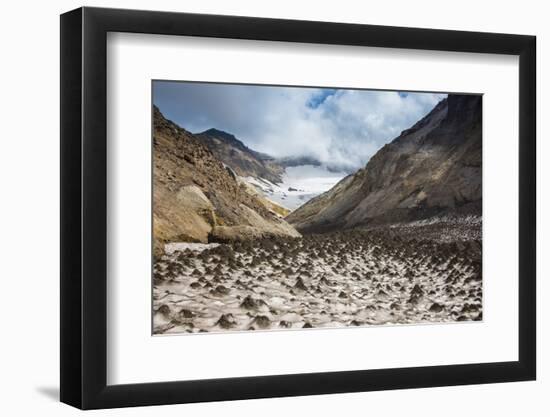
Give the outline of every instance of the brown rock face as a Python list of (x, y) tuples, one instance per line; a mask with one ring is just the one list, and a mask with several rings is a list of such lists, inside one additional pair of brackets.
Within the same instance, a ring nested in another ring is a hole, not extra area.
[(155, 106), (153, 125), (153, 219), (155, 254), (161, 253), (164, 243), (172, 241), (187, 242), (208, 242), (214, 229), (221, 228), (233, 239), (241, 239), (238, 230), (245, 228), (249, 235), (273, 236), (301, 236), (294, 228), (268, 209), (259, 196), (251, 195), (244, 187), (212, 152), (194, 135), (165, 118)]
[(319, 232), (379, 223), (386, 223), (416, 220), (437, 215), (457, 213), (481, 215), (482, 179), (482, 119), (481, 96), (467, 95), (450, 95), (442, 101), (426, 116), (376, 153), (364, 168), (345, 178), (330, 190), (304, 204), (285, 219), (302, 232)]

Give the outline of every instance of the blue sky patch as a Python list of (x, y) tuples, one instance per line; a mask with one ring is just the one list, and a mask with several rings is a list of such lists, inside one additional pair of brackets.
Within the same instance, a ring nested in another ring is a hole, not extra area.
[(309, 99), (306, 104), (308, 108), (314, 109), (318, 108), (328, 97), (335, 95), (338, 90), (334, 89), (322, 89), (316, 94), (315, 94), (311, 97)]

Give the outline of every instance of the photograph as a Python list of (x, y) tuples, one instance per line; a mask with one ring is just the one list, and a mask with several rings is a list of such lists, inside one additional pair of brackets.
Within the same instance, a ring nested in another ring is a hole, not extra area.
[[(35, 292), (54, 307), (38, 337), (18, 320), (17, 348), (54, 337), (50, 352), (28, 368), (48, 378), (43, 381), (15, 366), (12, 379), (41, 383), (35, 397), (46, 397), (57, 380), (60, 402), (80, 410), (128, 407), (147, 414), (155, 405), (172, 414), (207, 403), (217, 416), (234, 403), (236, 415), (265, 413), (265, 400), (282, 407), (269, 407), (268, 414), (341, 413), (358, 407), (387, 414), (388, 398), (401, 414), (439, 412), (452, 402), (452, 415), (471, 414), (471, 401), (456, 401), (456, 390), (468, 393), (482, 412), (536, 415), (544, 403), (536, 345), (548, 335), (538, 330), (537, 279), (540, 222), (539, 134), (537, 66), (540, 62), (540, 34), (550, 30), (528, 6), (502, 12), (495, 21), (491, 7), (457, 8), (447, 21), (432, 17), (415, 3), (403, 17), (387, 4), (388, 16), (361, 12), (361, 7), (311, 8), (293, 2), (291, 14), (254, 10), (221, 2), (215, 7), (161, 10), (83, 6), (62, 11), (50, 71), (57, 82), (45, 83), (45, 76), (12, 83), (18, 99), (8, 101), (21, 117), (7, 124), (15, 129), (10, 144), (21, 142), (21, 126), (40, 126), (37, 143), (44, 143), (43, 125), (59, 128), (59, 146), (47, 146), (53, 152), (7, 152), (25, 157), (23, 166), (58, 165), (57, 194), (35, 184), (43, 177), (21, 169), (21, 158), (13, 158), (10, 178), (28, 174), (30, 184), (6, 195), (28, 195), (28, 204), (16, 198), (12, 208), (27, 213), (24, 223), (9, 220), (17, 229), (36, 218), (37, 203), (52, 195), (59, 233), (39, 229), (55, 223), (38, 219), (36, 229), (14, 245), (15, 294), (22, 294), (19, 268), (46, 251), (34, 250), (28, 236), (59, 237), (59, 256), (49, 256), (59, 275), (59, 287), (48, 282)], [(60, 106), (31, 107), (21, 89), (32, 81), (38, 86), (59, 91), (32, 95), (45, 102), (60, 98)], [(36, 60), (36, 48), (15, 46), (21, 60)], [(26, 314), (19, 297), (7, 297), (16, 303), (9, 311)], [(42, 12), (38, 27), (52, 22)], [(433, 404), (431, 388), (437, 388), (440, 399)], [(30, 402), (15, 396), (14, 408)], [(31, 45), (45, 38), (30, 34)], [(43, 260), (36, 276), (43, 282)], [(333, 406), (318, 405), (325, 396)]]
[(470, 94), (236, 84), (153, 80), (152, 85), (153, 224), (152, 331), (154, 335), (255, 330), (273, 330), (482, 321), (482, 95)]

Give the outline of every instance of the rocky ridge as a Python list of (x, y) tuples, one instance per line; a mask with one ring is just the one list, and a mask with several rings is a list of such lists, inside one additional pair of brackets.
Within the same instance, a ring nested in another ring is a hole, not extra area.
[(216, 158), (223, 162), (233, 170), (238, 176), (247, 177), (264, 178), (274, 183), (280, 183), (285, 168), (279, 164), (271, 156), (250, 149), (233, 135), (217, 129), (209, 129), (201, 133), (197, 133), (196, 137), (205, 143)]
[(300, 237), (299, 233), (270, 208), (270, 203), (262, 199), (261, 195), (249, 192), (239, 181), (235, 174), (222, 163), (199, 138), (165, 118), (155, 106), (153, 118), (153, 183), (153, 211), (154, 249), (156, 255), (162, 254), (164, 244), (168, 242), (191, 242), (226, 241), (273, 236)]
[(426, 218), (451, 214), (472, 215), (481, 215), (481, 165), (482, 161), (481, 118), (481, 96), (471, 95), (450, 95), (443, 100), (426, 116), (376, 153), (362, 169), (346, 177), (330, 190), (308, 202), (285, 218), (301, 232), (321, 232), (375, 224), (413, 221)]

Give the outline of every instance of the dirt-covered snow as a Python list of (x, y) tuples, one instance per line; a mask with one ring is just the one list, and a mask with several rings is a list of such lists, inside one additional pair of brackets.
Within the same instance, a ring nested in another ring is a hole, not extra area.
[(282, 177), (283, 183), (275, 184), (263, 178), (247, 177), (245, 179), (248, 183), (257, 188), (265, 197), (290, 210), (294, 210), (316, 196), (330, 189), (347, 174), (341, 172), (333, 172), (322, 166), (304, 165), (293, 167), (287, 167)]
[(175, 244), (169, 247), (164, 256), (155, 262), (153, 293), (153, 330), (154, 334), (287, 329), (469, 321), (482, 319), (481, 222), (473, 221), (448, 223), (444, 220), (368, 230), (305, 236), (301, 238), (280, 238), (216, 245)]

